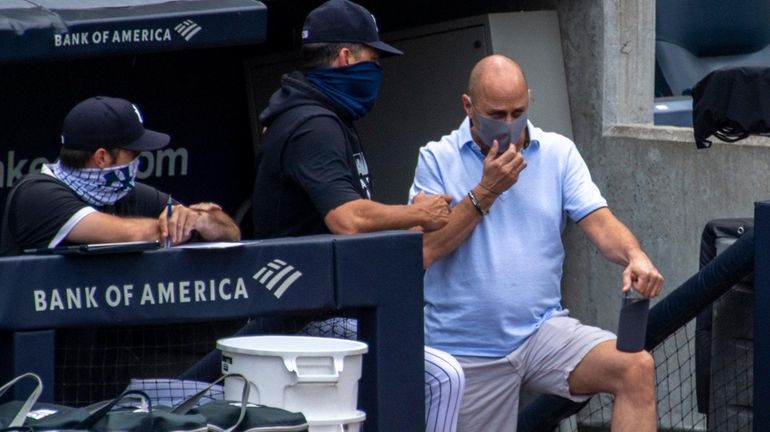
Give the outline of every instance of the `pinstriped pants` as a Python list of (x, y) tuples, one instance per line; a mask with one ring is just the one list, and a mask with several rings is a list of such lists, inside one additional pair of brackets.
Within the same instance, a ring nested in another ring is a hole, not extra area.
[(425, 351), (425, 395), (426, 432), (456, 432), (459, 410), (465, 383), (465, 379), (461, 366), (451, 355), (442, 351), (426, 346)]

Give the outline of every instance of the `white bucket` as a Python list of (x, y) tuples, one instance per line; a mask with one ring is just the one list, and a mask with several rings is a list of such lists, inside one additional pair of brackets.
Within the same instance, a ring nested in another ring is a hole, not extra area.
[(309, 427), (308, 432), (359, 432), (361, 429), (361, 425), (366, 417), (365, 413), (362, 411), (357, 411), (355, 416), (350, 418), (322, 420), (312, 421), (308, 420)]
[[(250, 393), (249, 402), (302, 412), (310, 423), (330, 421), (341, 423), (340, 419), (356, 418), (361, 412), (356, 410), (358, 391), (358, 382), (361, 375), (362, 355), (368, 351), (366, 343), (342, 339), (295, 336), (251, 336), (221, 339), (217, 343), (217, 348), (222, 351), (222, 373), (239, 373), (255, 384)], [(224, 387), (226, 400), (239, 400), (242, 390), (242, 381), (234, 379), (226, 379)]]

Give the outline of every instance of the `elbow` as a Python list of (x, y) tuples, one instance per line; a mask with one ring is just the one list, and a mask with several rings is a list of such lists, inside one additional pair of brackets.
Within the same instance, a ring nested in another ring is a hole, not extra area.
[(427, 270), (430, 266), (441, 258), (441, 256), (437, 250), (429, 245), (424, 243), (423, 248), (423, 268)]
[(424, 270), (426, 270), (433, 264), (433, 260), (427, 253), (423, 252), (423, 258), (422, 265)]
[(332, 224), (326, 223), (327, 227), (331, 233), (341, 235), (348, 235), (357, 234), (361, 232), (355, 225), (350, 223), (346, 224), (345, 223), (339, 224)]
[(343, 213), (338, 209), (334, 209), (328, 213), (324, 219), (325, 224), (331, 233), (335, 234), (344, 235), (357, 234), (366, 231), (362, 228), (362, 224), (354, 213)]

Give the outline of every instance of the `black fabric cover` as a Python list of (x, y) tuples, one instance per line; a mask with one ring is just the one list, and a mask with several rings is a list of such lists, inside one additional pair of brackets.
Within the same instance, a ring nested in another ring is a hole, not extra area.
[[(704, 414), (708, 414), (709, 408), (711, 369), (712, 319), (713, 305), (709, 305), (696, 316), (695, 342), (696, 348), (695, 352), (696, 388), (698, 411)], [(742, 236), (745, 232), (754, 226), (754, 218), (731, 218), (729, 219), (718, 219), (708, 222), (702, 233), (699, 261), (701, 269), (710, 263), (717, 256), (717, 239), (728, 237), (737, 239)]]
[(712, 135), (727, 143), (743, 139), (752, 134), (761, 134), (770, 133), (770, 67), (727, 67), (712, 72), (696, 84), (693, 93), (693, 123), (695, 143), (698, 148), (707, 148), (712, 145), (708, 138)]

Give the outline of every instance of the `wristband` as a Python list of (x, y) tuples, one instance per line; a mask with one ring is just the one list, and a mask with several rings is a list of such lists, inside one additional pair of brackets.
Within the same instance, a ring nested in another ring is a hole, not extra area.
[(486, 211), (482, 208), (480, 203), (473, 190), (470, 190), (467, 195), (470, 201), (480, 215), (484, 216), (488, 214), (488, 211)]

